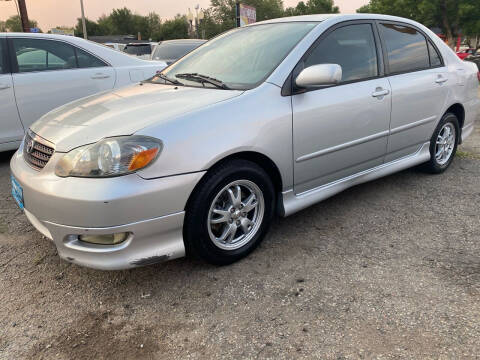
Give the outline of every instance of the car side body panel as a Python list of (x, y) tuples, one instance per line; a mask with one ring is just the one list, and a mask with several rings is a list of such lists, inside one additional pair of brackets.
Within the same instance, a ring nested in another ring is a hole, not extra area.
[(164, 142), (164, 148), (161, 155), (153, 165), (139, 172), (139, 175), (145, 178), (154, 178), (168, 176), (175, 174), (206, 170), (227, 156), (243, 152), (256, 152), (264, 155), (273, 161), (281, 172), (283, 188), (287, 189), (293, 185), (292, 152), (292, 123), (291, 102), (290, 98), (279, 96), (281, 89), (277, 86), (269, 83), (265, 83), (257, 88), (246, 92), (238, 96), (200, 109), (195, 112), (178, 117), (173, 121), (147, 127), (137, 132), (137, 134), (157, 137)]

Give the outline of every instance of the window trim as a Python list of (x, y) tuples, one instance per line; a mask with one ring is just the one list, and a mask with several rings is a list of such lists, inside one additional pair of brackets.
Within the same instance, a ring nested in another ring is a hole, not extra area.
[[(96, 58), (106, 65), (101, 67), (113, 67), (110, 63), (92, 53), (86, 49), (64, 40), (60, 39), (54, 39), (38, 37), (19, 36), (17, 37), (7, 37), (7, 53), (9, 53), (10, 69), (12, 74), (21, 74), (40, 73), (56, 71), (65, 71), (76, 70), (89, 69), (102, 68), (100, 67), (81, 68), (78, 63), (77, 48), (83, 51)], [(24, 72), (20, 72), (19, 69), (17, 58), (13, 42), (16, 39), (20, 39), (41, 40), (50, 41), (64, 44), (72, 48), (75, 56), (76, 62), (76, 67), (65, 69), (52, 69), (40, 70)]]
[[(444, 67), (445, 63), (442, 55), (437, 46), (427, 34), (416, 26), (415, 25), (398, 21), (380, 20), (375, 20), (375, 21), (382, 46), (384, 60), (385, 62), (385, 72), (386, 76), (392, 76), (423, 71), (438, 68)], [(427, 52), (429, 61), (429, 66), (424, 68), (413, 69), (399, 72), (391, 72), (389, 63), (386, 43), (379, 29), (382, 24), (389, 24), (401, 26), (408, 27), (412, 28), (421, 34), (425, 39), (425, 43), (427, 48)], [(433, 66), (430, 57), (430, 53), (428, 47), (429, 41), (433, 47), (438, 54), (442, 65)]]
[[(309, 47), (294, 67), (290, 74), (285, 81), (282, 87), (281, 94), (283, 96), (288, 96), (300, 94), (312, 91), (319, 91), (330, 88), (376, 79), (382, 78), (386, 76), (386, 71), (382, 45), (376, 24), (374, 19), (364, 19), (360, 20), (348, 20), (333, 25), (320, 34), (316, 40)], [(293, 80), (303, 68), (304, 62), (324, 39), (334, 31), (340, 28), (353, 25), (360, 25), (363, 24), (367, 24), (371, 26), (375, 47), (377, 59), (377, 76), (343, 82), (339, 84), (318, 88), (304, 89), (296, 88)]]
[(0, 46), (2, 49), (3, 64), (3, 68), (1, 72), (0, 73), (2, 75), (11, 73), (11, 69), (9, 55), (8, 57), (9, 51), (7, 43), (7, 42), (5, 37), (0, 37)]

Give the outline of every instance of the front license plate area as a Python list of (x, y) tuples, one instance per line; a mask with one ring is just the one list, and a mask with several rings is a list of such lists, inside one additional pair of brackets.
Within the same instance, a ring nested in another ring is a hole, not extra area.
[(11, 177), (11, 184), (12, 190), (11, 192), (13, 197), (17, 203), (17, 204), (23, 211), (24, 207), (23, 190), (23, 189), (16, 179), (12, 176)]

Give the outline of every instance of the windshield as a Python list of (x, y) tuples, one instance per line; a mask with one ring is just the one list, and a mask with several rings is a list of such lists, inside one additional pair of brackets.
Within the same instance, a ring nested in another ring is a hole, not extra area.
[(157, 46), (156, 47), (152, 56), (152, 59), (157, 60), (174, 60), (178, 59), (182, 57), (188, 53), (202, 44), (201, 41), (197, 43), (188, 43), (184, 44), (178, 43), (179, 44), (171, 43), (163, 43)]
[(291, 22), (289, 23), (278, 23), (252, 26), (234, 29), (221, 35), (206, 43), (164, 70), (162, 74), (171, 79), (179, 79), (183, 83), (190, 86), (210, 86), (206, 84), (176, 76), (182, 74), (201, 74), (221, 81), (230, 89), (246, 90), (254, 87), (263, 82), (288, 54), (297, 43), (319, 23), (299, 22)]
[(150, 54), (151, 52), (151, 46), (148, 44), (143, 44), (141, 45), (128, 45), (126, 46), (124, 51), (129, 54), (134, 55), (143, 55)]

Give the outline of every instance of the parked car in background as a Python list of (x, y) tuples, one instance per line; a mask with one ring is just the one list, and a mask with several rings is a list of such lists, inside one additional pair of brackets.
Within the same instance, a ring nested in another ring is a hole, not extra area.
[(125, 46), (124, 51), (126, 53), (137, 57), (141, 59), (147, 60), (150, 59), (153, 48), (158, 44), (154, 42), (146, 42), (144, 43), (130, 43)]
[(467, 57), (471, 55), (475, 54), (476, 50), (472, 48), (467, 48), (469, 49), (462, 50), (456, 53), (459, 58), (463, 60)]
[(18, 147), (26, 129), (35, 121), (50, 110), (77, 99), (100, 92), (117, 88), (147, 79), (166, 66), (165, 62), (154, 62), (137, 59), (104, 46), (80, 38), (60, 35), (21, 33), (0, 33), (0, 152)]
[[(476, 54), (469, 55), (469, 56), (465, 58), (465, 61), (469, 61), (475, 63), (478, 67), (480, 70), (480, 49), (479, 49), (474, 53)], [(479, 73), (479, 80), (480, 78), (480, 71)]]
[(154, 49), (151, 55), (151, 60), (164, 61), (169, 65), (187, 54), (198, 47), (206, 42), (206, 40), (198, 39), (178, 39), (176, 40), (171, 40), (163, 41), (154, 47)]
[[(262, 241), (275, 214), (288, 216), (350, 187), (420, 164), (429, 172), (442, 173), (453, 161), (458, 144), (472, 133), (479, 106), (477, 68), (474, 64), (460, 60), (443, 41), (426, 27), (412, 20), (383, 15), (358, 14), (354, 15), (314, 15), (276, 19), (253, 24), (226, 32), (186, 55), (149, 80), (140, 84), (75, 101), (47, 114), (30, 127), (23, 144), (11, 160), (13, 195), (31, 223), (48, 238), (53, 240), (61, 257), (72, 263), (103, 269), (129, 268), (194, 254), (210, 263), (229, 264), (246, 256)], [(428, 194), (434, 207), (438, 190)]]
[(119, 51), (123, 52), (125, 48), (126, 45), (121, 43), (116, 43), (106, 42), (108, 43), (104, 43), (104, 45), (114, 49), (118, 51)]

